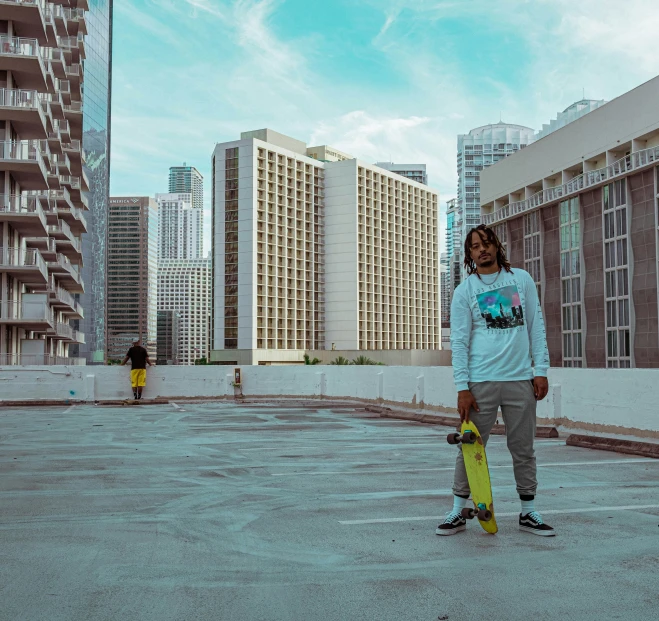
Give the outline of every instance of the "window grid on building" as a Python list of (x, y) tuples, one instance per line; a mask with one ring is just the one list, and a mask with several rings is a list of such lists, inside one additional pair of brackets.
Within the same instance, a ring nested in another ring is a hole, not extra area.
[(539, 299), (541, 299), (541, 252), (540, 211), (535, 211), (525, 215), (523, 220), (524, 234), (524, 261), (525, 269), (532, 277), (536, 285)]
[(363, 167), (358, 168), (358, 214), (359, 348), (363, 350), (388, 349), (434, 349), (440, 347), (441, 333), (439, 322), (438, 286), (439, 261), (436, 247), (437, 233), (437, 209), (436, 196), (415, 186), (391, 178)]
[(496, 235), (504, 249), (504, 251), (507, 255), (508, 249), (508, 234), (507, 223), (505, 222), (494, 226), (494, 231)]
[(580, 273), (581, 261), (580, 213), (578, 196), (560, 203), (561, 274), (563, 356), (563, 367), (583, 367), (582, 302), (581, 295), (581, 277)]
[(224, 308), (225, 312), (224, 325), (224, 349), (237, 349), (238, 343), (238, 211), (239, 179), (239, 148), (226, 149), (225, 173), (225, 293)]
[(259, 148), (257, 158), (257, 349), (323, 349), (325, 345), (324, 249), (324, 172), (322, 168), (275, 151)]
[(622, 179), (603, 188), (604, 267), (605, 281), (606, 327), (607, 336), (606, 340), (607, 368), (632, 368), (631, 346), (630, 295), (628, 252), (629, 211), (627, 205), (626, 179)]

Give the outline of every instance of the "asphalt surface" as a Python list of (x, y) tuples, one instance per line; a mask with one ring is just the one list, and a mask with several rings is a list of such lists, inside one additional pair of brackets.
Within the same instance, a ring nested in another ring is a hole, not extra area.
[(659, 592), (659, 461), (565, 446), (564, 440), (536, 440), (541, 489), (536, 504), (557, 531), (556, 538), (540, 538), (517, 530), (518, 502), (505, 437), (493, 437), (488, 448), (499, 533), (487, 536), (474, 521), (465, 532), (449, 538), (434, 535), (438, 521), (451, 506), (452, 467), (456, 450), (444, 441), (449, 429), (385, 419), (348, 409), (322, 409), (248, 405), (179, 403), (159, 406), (6, 408), (0, 410), (0, 620), (5, 621), (129, 621), (428, 620), (636, 620), (656, 618)]

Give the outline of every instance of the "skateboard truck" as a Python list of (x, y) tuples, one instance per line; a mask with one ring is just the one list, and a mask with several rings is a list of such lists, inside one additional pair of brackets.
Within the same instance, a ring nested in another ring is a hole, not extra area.
[(489, 522), (492, 518), (492, 512), (487, 509), (483, 503), (481, 503), (475, 508), (463, 508), (461, 512), (462, 517), (466, 519), (472, 519), (476, 517), (481, 521)]
[(470, 431), (466, 431), (464, 434), (452, 433), (447, 436), (447, 441), (449, 444), (456, 445), (461, 443), (466, 444), (473, 444), (477, 441), (478, 437), (474, 432)]

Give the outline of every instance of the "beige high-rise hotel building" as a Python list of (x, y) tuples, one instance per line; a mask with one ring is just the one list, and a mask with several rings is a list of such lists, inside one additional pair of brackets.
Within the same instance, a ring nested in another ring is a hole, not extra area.
[(438, 194), (424, 185), (326, 146), (307, 148), (305, 143), (266, 129), (243, 133), (240, 140), (217, 145), (213, 157), (213, 207), (212, 360), (227, 363), (262, 364), (300, 361), (305, 351), (406, 352), (409, 364), (419, 352), (439, 350), (441, 338), (439, 322)]

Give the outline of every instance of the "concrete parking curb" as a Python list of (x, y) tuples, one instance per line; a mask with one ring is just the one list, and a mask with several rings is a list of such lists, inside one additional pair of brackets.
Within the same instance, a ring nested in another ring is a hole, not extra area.
[(616, 438), (603, 437), (575, 434), (571, 434), (565, 443), (569, 446), (573, 446), (635, 455), (659, 459), (659, 443), (651, 443), (625, 440)]
[[(370, 406), (365, 408), (366, 411), (379, 413), (380, 417), (405, 420), (409, 420), (422, 423), (439, 425), (458, 428), (460, 425), (460, 420), (456, 417), (443, 416), (410, 412), (395, 411), (388, 408)], [(558, 430), (554, 427), (537, 427), (536, 432), (536, 437), (545, 438), (559, 438)], [(492, 430), (492, 435), (505, 435), (505, 425), (495, 425)]]

